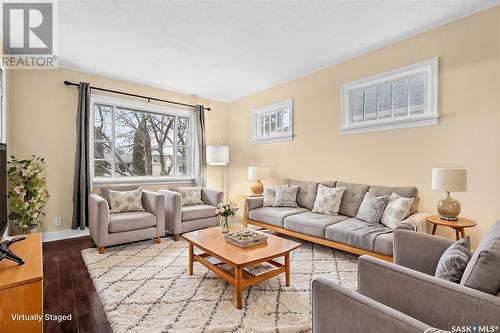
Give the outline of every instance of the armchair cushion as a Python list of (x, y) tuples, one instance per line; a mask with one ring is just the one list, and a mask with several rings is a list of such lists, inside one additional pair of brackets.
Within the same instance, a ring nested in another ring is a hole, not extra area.
[(174, 190), (179, 193), (180, 193), (181, 197), (181, 205), (184, 206), (199, 204), (203, 204), (203, 201), (201, 200), (202, 196), (202, 189), (199, 187), (181, 187)]
[(109, 219), (109, 233), (116, 233), (144, 229), (155, 226), (156, 224), (156, 219), (154, 215), (148, 212), (124, 212), (120, 213), (110, 214)]
[(136, 190), (141, 186), (135, 185), (114, 185), (112, 186), (107, 186), (103, 187), (100, 189), (101, 197), (105, 199), (108, 203), (108, 206), (110, 203), (110, 196), (109, 192), (110, 190), (115, 191), (129, 191)]
[(200, 204), (196, 205), (182, 206), (182, 216), (181, 218), (183, 222), (188, 221), (206, 218), (216, 216), (215, 211), (216, 208), (214, 206), (204, 204)]
[(444, 252), (440, 258), (436, 268), (435, 276), (442, 279), (455, 283), (459, 283), (465, 269), (471, 257), (470, 244), (470, 237), (466, 235), (466, 237), (455, 242)]
[(128, 191), (119, 191), (109, 190), (110, 205), (111, 209), (111, 213), (127, 212), (138, 211), (145, 211), (142, 204), (142, 188), (137, 188), (139, 189)]

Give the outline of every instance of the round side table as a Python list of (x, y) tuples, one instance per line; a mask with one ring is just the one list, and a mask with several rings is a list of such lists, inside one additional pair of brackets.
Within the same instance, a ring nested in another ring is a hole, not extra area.
[(433, 224), (432, 235), (435, 235), (436, 231), (438, 225), (442, 226), (446, 226), (451, 228), (455, 230), (456, 239), (458, 240), (461, 238), (465, 237), (465, 228), (475, 227), (477, 223), (469, 219), (459, 217), (457, 221), (450, 221), (441, 219), (439, 216), (433, 216), (428, 216), (426, 219), (428, 222)]

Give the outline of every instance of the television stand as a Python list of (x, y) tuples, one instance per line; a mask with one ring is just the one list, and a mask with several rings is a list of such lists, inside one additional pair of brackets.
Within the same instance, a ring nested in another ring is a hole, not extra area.
[(21, 237), (14, 238), (10, 240), (7, 240), (1, 243), (0, 244), (0, 261), (4, 259), (12, 260), (22, 266), (25, 262), (23, 259), (15, 254), (9, 249), (10, 245), (16, 242), (24, 240), (28, 237), (25, 236), (21, 236)]

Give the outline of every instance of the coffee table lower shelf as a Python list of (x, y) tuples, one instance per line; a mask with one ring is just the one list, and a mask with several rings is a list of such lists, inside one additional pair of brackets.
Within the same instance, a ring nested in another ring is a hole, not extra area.
[[(246, 265), (236, 265), (219, 256), (189, 242), (189, 275), (193, 275), (193, 266), (194, 262), (198, 262), (222, 278), (229, 283), (235, 286), (236, 292), (237, 308), (242, 310), (242, 290), (251, 286), (262, 282), (285, 272), (286, 286), (290, 286), (290, 252), (261, 260), (245, 264)], [(274, 270), (255, 276), (243, 270), (243, 268), (266, 262), (276, 267)], [(214, 257), (234, 268), (234, 274), (229, 271), (211, 263), (207, 259), (207, 257)], [(285, 264), (282, 264), (274, 260), (279, 257), (284, 257)], [(198, 254), (194, 254), (194, 247), (204, 252)]]

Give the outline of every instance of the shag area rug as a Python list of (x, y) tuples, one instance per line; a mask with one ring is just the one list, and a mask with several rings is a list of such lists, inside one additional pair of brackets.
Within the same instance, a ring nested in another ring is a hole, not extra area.
[(148, 241), (107, 248), (105, 255), (100, 255), (95, 248), (82, 250), (82, 255), (108, 318), (114, 332), (308, 332), (311, 328), (310, 284), (313, 278), (323, 276), (353, 290), (357, 289), (356, 270), (356, 256), (344, 252), (305, 242), (291, 255), (291, 286), (286, 288), (283, 274), (245, 290), (243, 294), (244, 307), (241, 311), (235, 308), (235, 288), (198, 263), (194, 263), (194, 276), (189, 276), (187, 272), (188, 260), (188, 246), (186, 241), (182, 240), (176, 242), (169, 238), (163, 238), (161, 244)]

